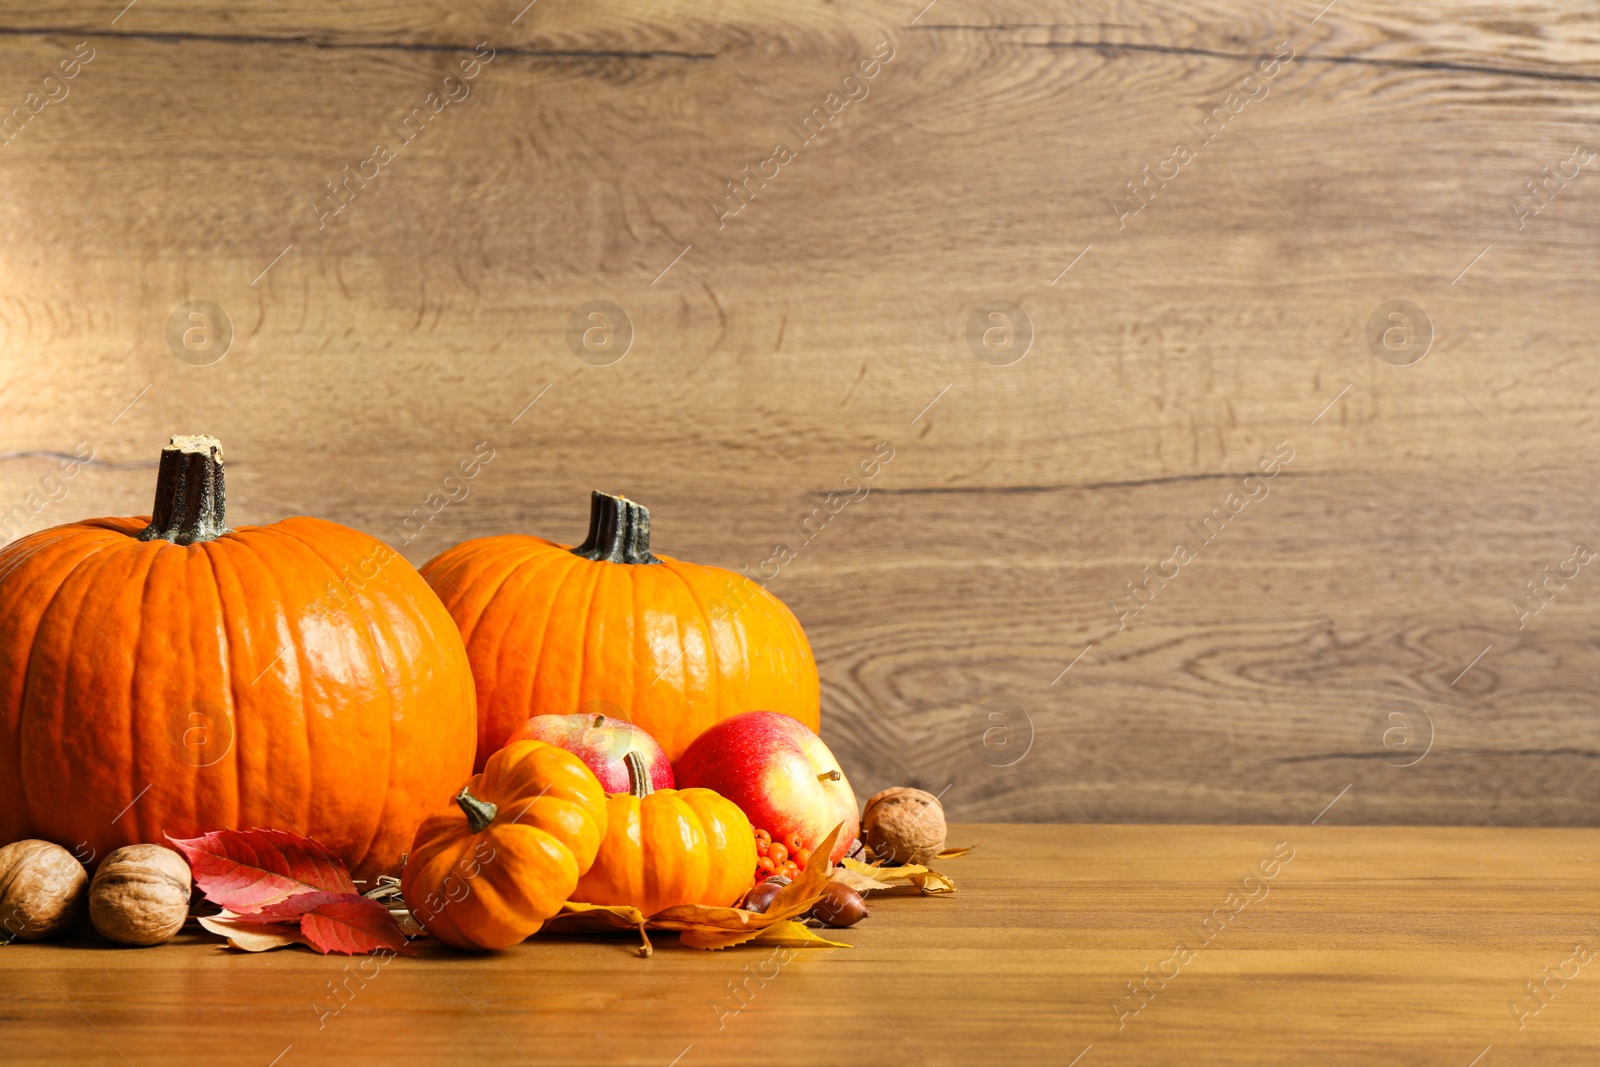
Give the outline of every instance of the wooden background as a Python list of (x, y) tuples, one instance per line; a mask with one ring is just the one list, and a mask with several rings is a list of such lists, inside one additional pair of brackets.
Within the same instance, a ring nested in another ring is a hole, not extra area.
[[(403, 552), (415, 563), (468, 536), (515, 530), (578, 540), (592, 487), (629, 493), (653, 508), (658, 547), (680, 557), (754, 571), (882, 440), (894, 460), (771, 581), (810, 632), (822, 673), (825, 732), (861, 793), (904, 782), (938, 791), (959, 820), (1246, 821), (1326, 822), (1596, 824), (1600, 574), (1586, 566), (1521, 628), (1513, 600), (1582, 542), (1597, 548), (1596, 178), (1582, 168), (1519, 228), (1513, 199), (1600, 135), (1600, 28), (1573, 8), (1518, 2), (1285, 4), (966, 0), (778, 4), (684, 0), (215, 4), (46, 1), (0, 13), (0, 117), (20, 108), (82, 41), (95, 57), (0, 149), (0, 515), (24, 506), (25, 528), (149, 509), (157, 449), (171, 432), (216, 432), (226, 443), (235, 523), (313, 513), (387, 536), (485, 439), (496, 458)], [(1123, 629), (1111, 605), (1282, 441), (1295, 459)], [(450, 105), (323, 229), (312, 206), (483, 42), (495, 50), (466, 99)], [(1296, 57), (1135, 216), (1121, 220), (1111, 205), (1285, 41)], [(1394, 299), (1423, 307), (1436, 336), (1421, 362), (1396, 367), (1368, 348), (1368, 317)], [(168, 347), (168, 318), (189, 299), (220, 305), (236, 333), (224, 359), (197, 367)], [(625, 308), (635, 339), (621, 362), (596, 367), (568, 348), (568, 319), (590, 300)], [(1021, 361), (993, 366), (968, 347), (968, 319), (989, 300), (1025, 308), (1035, 337)], [(813, 142), (791, 131), (882, 41), (894, 56)], [(725, 226), (711, 205), (782, 141), (795, 157)], [(50, 503), (28, 494), (82, 442), (96, 457)]]

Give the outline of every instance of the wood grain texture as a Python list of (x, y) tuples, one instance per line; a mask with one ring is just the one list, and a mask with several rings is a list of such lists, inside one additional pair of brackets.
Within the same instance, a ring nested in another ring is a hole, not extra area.
[[(1538, 1064), (1589, 1063), (1599, 1051), (1600, 962), (1572, 962), (1575, 945), (1600, 951), (1594, 907), (1600, 839), (1594, 830), (1431, 828), (956, 825), (951, 841), (981, 843), (976, 853), (940, 864), (959, 884), (953, 897), (875, 897), (870, 918), (837, 936), (852, 949), (798, 950), (790, 961), (764, 947), (701, 953), (662, 935), (650, 960), (636, 958), (627, 939), (538, 938), (503, 953), (472, 957), (421, 944), (418, 957), (385, 963), (321, 957), (297, 949), (247, 957), (197, 933), (151, 950), (116, 949), (88, 938), (6, 948), (0, 984), (6, 1000), (8, 1064), (169, 1063), (405, 1063), (742, 1064), (769, 1059), (774, 1041), (793, 1043), (826, 1060), (942, 1064), (1029, 1062), (1057, 1064), (1290, 1063), (1461, 1065)], [(1169, 962), (1180, 943), (1194, 952), (1185, 962)], [(1550, 982), (1537, 1000), (1526, 984)]]
[[(1577, 10), (1539, 3), (1286, 4), (967, 0), (900, 3), (602, 2), (207, 5), (13, 4), (0, 17), (0, 116), (21, 105), (82, 42), (95, 57), (0, 149), (0, 511), (28, 530), (86, 515), (148, 510), (156, 451), (170, 432), (216, 432), (227, 442), (235, 522), (311, 513), (386, 536), (417, 563), (465, 537), (514, 530), (577, 540), (592, 487), (626, 492), (651, 506), (662, 552), (756, 573), (782, 541), (797, 551), (770, 584), (809, 629), (822, 673), (825, 733), (863, 793), (905, 782), (941, 792), (956, 818), (1256, 822), (1312, 815), (1348, 784), (1329, 821), (1594, 825), (1600, 806), (1596, 579), (1586, 566), (1534, 617), (1518, 620), (1526, 584), (1596, 539), (1596, 194), (1588, 167), (1543, 194), (1548, 203), (1519, 221), (1512, 201), (1600, 134), (1600, 30)], [(1134, 617), (1112, 607), (1283, 441), (1295, 458)], [(225, 308), (236, 337), (220, 363), (194, 367), (168, 348), (168, 318), (188, 299)], [(1393, 299), (1421, 305), (1435, 334), (1425, 359), (1394, 367), (1368, 349), (1368, 318)], [(968, 348), (969, 318), (988, 300), (1026, 308), (1035, 336), (1025, 359), (996, 367)], [(590, 300), (625, 308), (634, 342), (620, 363), (595, 367), (568, 349), (569, 319)], [(406, 541), (403, 523), (485, 439), (496, 453), (469, 492)], [(808, 538), (806, 520), (882, 440), (895, 450), (869, 492)], [(396, 128), (484, 41), (495, 55), (407, 144)], [(1128, 187), (1188, 139), (1194, 156), (1133, 215)], [(83, 442), (95, 456), (54, 502), (31, 506), (55, 459)], [(382, 143), (396, 155), (334, 215), (327, 190)], [(781, 142), (793, 154), (735, 215), (727, 183), (757, 172)], [(893, 56), (853, 91), (843, 80), (883, 42)], [(1221, 106), (1227, 120), (1206, 144), (1192, 132)], [(820, 108), (827, 126), (809, 141), (794, 131)], [(1261, 62), (1293, 48), (1263, 91)], [(829, 93), (861, 95), (830, 118)]]

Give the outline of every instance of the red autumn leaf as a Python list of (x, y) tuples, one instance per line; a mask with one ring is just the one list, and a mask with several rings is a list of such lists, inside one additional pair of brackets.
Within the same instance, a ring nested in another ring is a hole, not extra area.
[(230, 915), (231, 922), (283, 929), (297, 923), (306, 942), (320, 953), (363, 954), (387, 949), (400, 954), (413, 954), (408, 940), (384, 904), (359, 894), (312, 891), (297, 894), (247, 914)]
[(355, 887), (342, 861), (325, 846), (309, 838), (283, 831), (257, 829), (248, 831), (224, 830), (185, 840), (167, 838), (188, 860), (196, 883), (210, 901), (238, 914), (253, 912), (298, 894), (318, 891), (336, 894), (355, 893)]
[(384, 950), (407, 955), (413, 953), (409, 943), (387, 908), (379, 902), (354, 894), (349, 894), (322, 903), (300, 916), (300, 929), (311, 945), (320, 952), (354, 955), (372, 953)]

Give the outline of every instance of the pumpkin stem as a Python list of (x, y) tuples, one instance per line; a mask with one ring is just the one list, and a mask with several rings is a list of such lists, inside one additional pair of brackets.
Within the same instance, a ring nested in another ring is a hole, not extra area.
[(843, 777), (839, 770), (835, 769), (818, 775), (818, 781), (838, 781)]
[(472, 795), (465, 785), (454, 799), (466, 815), (468, 820), (469, 828), (472, 833), (479, 833), (489, 826), (498, 813), (498, 806), (491, 802), (482, 801)]
[(225, 516), (225, 492), (222, 448), (219, 441), (210, 435), (173, 435), (161, 454), (151, 523), (136, 536), (141, 542), (162, 539), (180, 545), (212, 540), (228, 532)]
[(644, 506), (620, 496), (612, 496), (595, 490), (592, 494), (590, 524), (586, 541), (570, 550), (576, 555), (590, 560), (632, 564), (655, 564), (661, 561), (650, 553), (649, 534), (649, 512)]
[(637, 750), (631, 750), (624, 755), (624, 761), (628, 771), (630, 783), (630, 794), (641, 799), (649, 796), (654, 790), (650, 776), (642, 756)]

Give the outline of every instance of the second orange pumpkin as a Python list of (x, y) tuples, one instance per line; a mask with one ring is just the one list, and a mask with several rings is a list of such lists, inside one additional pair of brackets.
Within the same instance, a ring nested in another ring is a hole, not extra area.
[(631, 793), (613, 794), (607, 800), (607, 829), (592, 866), (579, 880), (571, 899), (582, 903), (632, 906), (648, 917), (673, 906), (691, 904), (724, 907), (736, 904), (750, 887), (751, 873), (757, 862), (753, 828), (739, 807), (710, 789), (654, 790), (640, 754), (630, 751), (625, 758), (632, 786)]
[(648, 510), (634, 501), (593, 493), (589, 535), (583, 544), (572, 548), (533, 536), (509, 535), (472, 539), (444, 552), (424, 566), (421, 572), (452, 614), (465, 638), (479, 698), (478, 767), (532, 715), (593, 711), (630, 720), (658, 740), (673, 761), (706, 728), (743, 711), (762, 709), (790, 715), (815, 731), (820, 726), (818, 673), (800, 623), (783, 603), (742, 574), (651, 554)]

